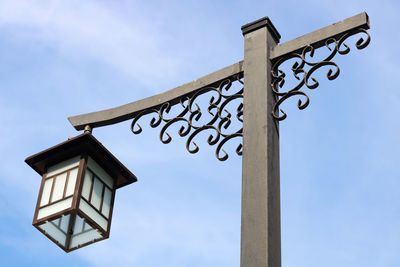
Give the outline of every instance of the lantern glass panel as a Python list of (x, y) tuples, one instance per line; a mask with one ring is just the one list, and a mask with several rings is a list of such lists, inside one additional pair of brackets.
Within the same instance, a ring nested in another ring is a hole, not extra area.
[(66, 196), (70, 196), (74, 194), (76, 183), (78, 172), (78, 168), (75, 168), (71, 170), (69, 175), (68, 180), (66, 192)]
[[(38, 226), (41, 230), (60, 246), (66, 250), (70, 251), (84, 245), (95, 242), (99, 240), (104, 238), (97, 229), (89, 225), (81, 216), (74, 214), (70, 214), (66, 215), (63, 215), (59, 218), (47, 221), (43, 224)], [(67, 231), (71, 226), (71, 231)]]
[(90, 205), (84, 200), (81, 200), (80, 204), (79, 205), (79, 209), (82, 211), (97, 224), (104, 230), (102, 231), (107, 231), (108, 227), (108, 220), (102, 216), (101, 216), (99, 212)]
[(111, 206), (114, 183), (114, 181), (108, 173), (95, 162), (92, 158), (88, 157), (87, 166), (85, 173), (82, 189), (81, 198), (79, 205), (79, 209), (95, 222), (95, 223), (105, 231), (107, 231), (109, 224), (109, 218)]
[(45, 207), (39, 209), (37, 218), (38, 220), (52, 215), (67, 209), (71, 207), (72, 205), (72, 197), (68, 197), (70, 198), (65, 199)]
[(47, 217), (72, 207), (72, 198), (76, 185), (80, 156), (74, 157), (56, 164), (49, 167), (47, 174), (43, 177), (44, 181), (41, 195), (40, 196), (40, 202), (37, 216), (37, 220)]
[(98, 178), (95, 178), (93, 183), (93, 187), (91, 203), (97, 210), (100, 210), (100, 206), (102, 201), (102, 194), (104, 185), (103, 184)]
[(50, 195), (53, 181), (53, 178), (51, 178), (46, 180), (45, 180), (42, 192), (41, 200), (40, 205), (41, 206), (47, 205), (49, 202)]
[(110, 208), (111, 208), (112, 192), (110, 189), (106, 188), (105, 187), (104, 196), (104, 197), (102, 209), (101, 211), (104, 216), (108, 218), (109, 218)]
[(70, 244), (69, 249), (71, 250), (83, 245), (94, 242), (98, 240), (103, 239), (103, 237), (98, 231), (98, 230), (89, 225), (83, 218), (78, 215), (76, 217)]
[(66, 180), (68, 173), (65, 172), (58, 175), (54, 178), (54, 185), (52, 197), (51, 201), (57, 201), (63, 198), (64, 188), (65, 188)]
[(89, 199), (91, 188), (92, 181), (93, 177), (93, 173), (87, 170), (86, 170), (84, 178), (83, 185), (82, 189), (81, 196), (87, 200), (89, 200)]
[(88, 157), (87, 166), (89, 170), (90, 170), (108, 186), (108, 187), (113, 188), (114, 183), (114, 179), (109, 175), (108, 174), (104, 169), (99, 166), (91, 157)]
[(41, 230), (42, 230), (51, 238), (62, 247), (66, 248), (68, 235), (68, 228), (71, 221), (71, 215), (69, 214), (64, 216), (62, 216), (56, 219), (50, 220), (43, 224), (38, 226)]
[(74, 167), (77, 167), (79, 164), (80, 156), (75, 156), (77, 157), (74, 157), (56, 164), (49, 167), (48, 166), (47, 173), (47, 177), (49, 177), (59, 173), (61, 173), (65, 171)]

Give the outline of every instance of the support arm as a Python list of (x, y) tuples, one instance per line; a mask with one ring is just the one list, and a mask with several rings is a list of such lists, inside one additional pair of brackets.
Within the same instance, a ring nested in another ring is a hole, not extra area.
[(118, 107), (80, 115), (69, 117), (68, 119), (76, 130), (83, 130), (87, 124), (92, 128), (100, 127), (118, 123), (124, 121), (134, 118), (136, 115), (145, 110), (154, 108), (168, 102), (172, 105), (177, 104), (181, 98), (207, 86), (217, 84), (228, 77), (242, 74), (243, 70), (243, 60), (234, 64), (207, 75), (195, 80), (160, 94), (156, 95), (137, 101), (132, 102)]

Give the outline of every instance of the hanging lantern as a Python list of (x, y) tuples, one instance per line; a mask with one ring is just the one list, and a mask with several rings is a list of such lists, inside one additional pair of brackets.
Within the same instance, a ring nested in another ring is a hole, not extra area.
[(25, 162), (42, 176), (42, 180), (33, 221), (34, 226), (64, 250), (68, 252), (104, 239), (109, 238), (113, 207), (116, 189), (137, 181), (136, 177), (90, 133), (85, 133), (27, 158)]

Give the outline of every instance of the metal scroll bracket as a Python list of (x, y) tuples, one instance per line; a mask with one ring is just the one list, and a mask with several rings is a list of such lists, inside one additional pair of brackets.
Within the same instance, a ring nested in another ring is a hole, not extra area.
[[(222, 161), (228, 159), (228, 154), (223, 148), (224, 144), (234, 138), (243, 138), (243, 127), (232, 132), (227, 132), (233, 118), (243, 124), (243, 99), (246, 89), (246, 80), (243, 81), (245, 61), (241, 61), (188, 83), (157, 95), (114, 108), (99, 111), (71, 117), (68, 118), (76, 130), (92, 129), (117, 123), (128, 120), (132, 120), (131, 130), (135, 134), (139, 134), (142, 130), (138, 122), (142, 116), (152, 114), (150, 126), (154, 128), (161, 126), (160, 139), (163, 143), (170, 143), (171, 137), (167, 131), (168, 127), (178, 122), (181, 126), (178, 133), (181, 137), (187, 137), (186, 148), (191, 153), (195, 153), (200, 149), (192, 139), (202, 131), (209, 131), (210, 135), (207, 141), (209, 145), (216, 145), (216, 157)], [(332, 61), (333, 57), (338, 54), (343, 55), (349, 53), (350, 47), (344, 42), (349, 37), (356, 34), (364, 34), (366, 38), (359, 38), (355, 45), (357, 49), (364, 49), (369, 43), (370, 37), (367, 31), (369, 27), (369, 16), (364, 12), (287, 42), (274, 46), (269, 52), (269, 58), (265, 58), (271, 66), (271, 89), (276, 99), (271, 113), (277, 122), (286, 118), (286, 113), (278, 107), (287, 99), (294, 96), (304, 97), (306, 100), (298, 100), (298, 109), (305, 109), (309, 103), (309, 96), (300, 90), (304, 86), (310, 89), (315, 89), (320, 83), (313, 76), (317, 69), (325, 66), (329, 68), (326, 76), (330, 80), (336, 79), (340, 71), (338, 65)], [(280, 69), (283, 63), (294, 58), (295, 62), (291, 68), (291, 72), (298, 82), (294, 87), (289, 90), (281, 91), (287, 77), (285, 72)], [(322, 60), (312, 61), (315, 51), (323, 46), (330, 51), (329, 55)], [(211, 93), (208, 106), (202, 109), (196, 102), (199, 95)], [(166, 118), (170, 110), (175, 104), (180, 106), (181, 112), (173, 118)], [(211, 116), (210, 120), (202, 125), (195, 125), (204, 114)], [(233, 101), (241, 101), (234, 111), (227, 110), (227, 105)], [(229, 90), (234, 83), (238, 83), (242, 85), (239, 89), (233, 92)], [(241, 142), (236, 149), (237, 155), (242, 155), (243, 146)]]

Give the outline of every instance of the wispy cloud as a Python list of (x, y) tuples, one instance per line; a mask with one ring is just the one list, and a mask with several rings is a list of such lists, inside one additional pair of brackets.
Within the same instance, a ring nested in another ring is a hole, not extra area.
[(130, 23), (125, 16), (120, 16), (118, 12), (97, 1), (58, 1), (54, 0), (42, 1), (35, 1), (23, 0), (19, 1), (0, 1), (0, 29), (10, 34), (13, 38), (30, 44), (38, 42), (57, 50), (61, 53), (65, 53), (73, 57), (88, 57), (110, 65), (146, 85), (150, 85), (156, 81), (160, 82), (175, 75), (177, 67), (176, 60), (163, 54), (161, 50), (161, 32), (140, 15), (140, 7), (131, 6), (131, 16), (135, 18), (135, 23)]

